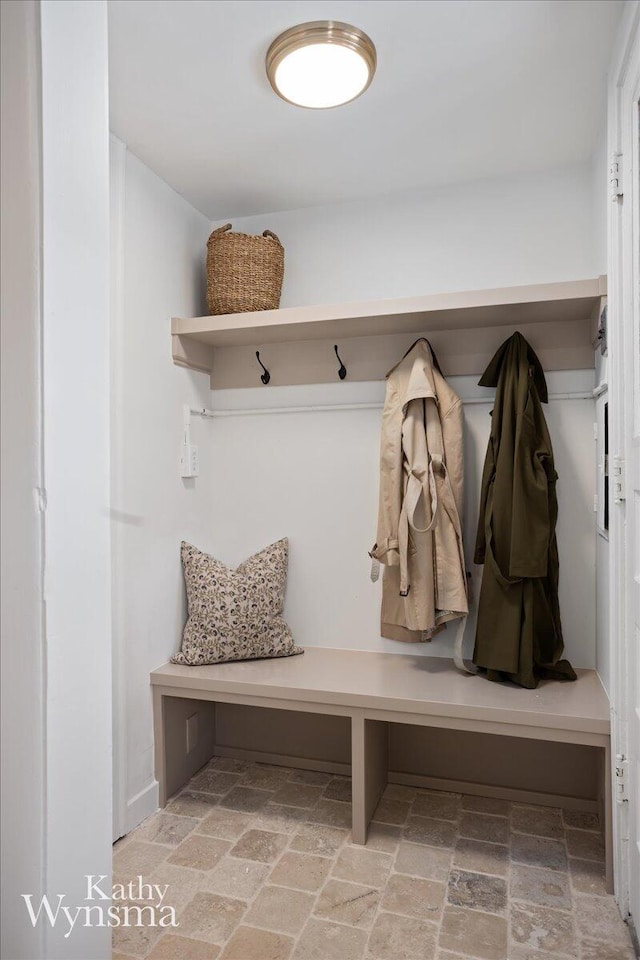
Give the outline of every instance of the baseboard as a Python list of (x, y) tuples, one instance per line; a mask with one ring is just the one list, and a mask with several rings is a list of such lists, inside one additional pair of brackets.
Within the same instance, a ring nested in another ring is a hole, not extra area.
[(555, 794), (543, 793), (517, 788), (512, 788), (482, 784), (465, 781), (443, 779), (414, 774), (408, 774), (389, 770), (388, 782), (434, 790), (501, 799), (513, 802), (543, 806), (560, 807), (586, 812), (598, 813), (598, 800)]
[(350, 776), (351, 772), (350, 764), (338, 762), (310, 759), (294, 756), (251, 750), (244, 748), (231, 747), (216, 745), (215, 752), (216, 756), (226, 757), (281, 766), (331, 773), (338, 775)]
[[(595, 813), (599, 812), (597, 800), (531, 791), (520, 788), (511, 788), (464, 781), (443, 779), (416, 774), (396, 771), (388, 771), (388, 782), (427, 789), (508, 800), (512, 802), (564, 808)], [(310, 759), (233, 747), (216, 745), (215, 755), (219, 756), (290, 767), (312, 770), (349, 776), (351, 772), (350, 764)]]
[(125, 819), (125, 834), (128, 833), (159, 809), (159, 783), (154, 779), (151, 783), (131, 799), (127, 801)]
[(636, 958), (640, 958), (640, 943), (635, 925), (631, 916), (625, 918), (629, 928), (631, 937), (632, 943)]

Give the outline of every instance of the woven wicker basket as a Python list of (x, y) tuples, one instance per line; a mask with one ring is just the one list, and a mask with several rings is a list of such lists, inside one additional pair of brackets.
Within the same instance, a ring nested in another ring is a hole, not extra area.
[(207, 244), (207, 298), (209, 313), (215, 315), (274, 309), (279, 307), (284, 269), (284, 249), (277, 236), (266, 229), (261, 237), (231, 231), (231, 223), (212, 232)]

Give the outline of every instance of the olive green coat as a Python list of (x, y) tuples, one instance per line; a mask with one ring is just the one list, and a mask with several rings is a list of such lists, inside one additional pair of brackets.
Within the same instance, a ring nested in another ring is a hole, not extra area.
[(576, 676), (568, 661), (562, 660), (563, 642), (558, 597), (559, 562), (555, 530), (557, 517), (556, 474), (551, 441), (541, 404), (548, 402), (546, 381), (537, 355), (520, 333), (516, 333), (501, 345), (479, 382), (483, 386), (497, 386), (490, 436), (483, 474), (475, 562), (484, 565), (473, 661), (493, 680), (509, 679), (527, 688), (535, 688), (541, 676), (575, 680)]

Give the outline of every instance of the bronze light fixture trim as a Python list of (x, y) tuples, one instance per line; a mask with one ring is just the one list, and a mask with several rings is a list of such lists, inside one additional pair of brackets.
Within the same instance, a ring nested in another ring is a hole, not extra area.
[(314, 21), (294, 26), (278, 36), (270, 46), (266, 56), (266, 72), (271, 85), (277, 95), (289, 103), (311, 109), (326, 109), (353, 101), (369, 87), (376, 71), (377, 59), (375, 45), (365, 33), (352, 25), (335, 21)]

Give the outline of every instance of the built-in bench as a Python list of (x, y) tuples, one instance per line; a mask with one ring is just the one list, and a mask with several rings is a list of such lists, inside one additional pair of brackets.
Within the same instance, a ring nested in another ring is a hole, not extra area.
[[(399, 727), (440, 728), (439, 738), (450, 737), (449, 730), (516, 739), (512, 742), (543, 741), (551, 745), (571, 744), (595, 748), (594, 795), (584, 808), (599, 810), (605, 843), (608, 885), (612, 877), (610, 727), (608, 699), (595, 670), (579, 670), (577, 683), (548, 681), (531, 691), (458, 672), (447, 659), (310, 647), (300, 656), (283, 659), (235, 662), (198, 667), (167, 664), (150, 673), (154, 700), (156, 771), (162, 806), (207, 759), (216, 754), (234, 755), (233, 749), (217, 747), (215, 704), (294, 712), (333, 719), (350, 726), (350, 763), (335, 767), (352, 773), (352, 840), (366, 844), (368, 825), (387, 782), (425, 783), (426, 778), (389, 772), (389, 743)], [(212, 710), (189, 760), (186, 754), (184, 722), (193, 710), (192, 700), (203, 702)], [(463, 784), (466, 792), (495, 796), (514, 796), (514, 791), (475, 781)], [(306, 762), (303, 751), (299, 756), (286, 755), (286, 763), (330, 769), (332, 765)], [(543, 793), (535, 794), (535, 802), (554, 803), (558, 799)], [(517, 765), (518, 752), (511, 750), (509, 763)], [(279, 762), (273, 751), (266, 757), (272, 762)], [(438, 780), (439, 787), (452, 785)], [(496, 750), (506, 741), (496, 741)]]

